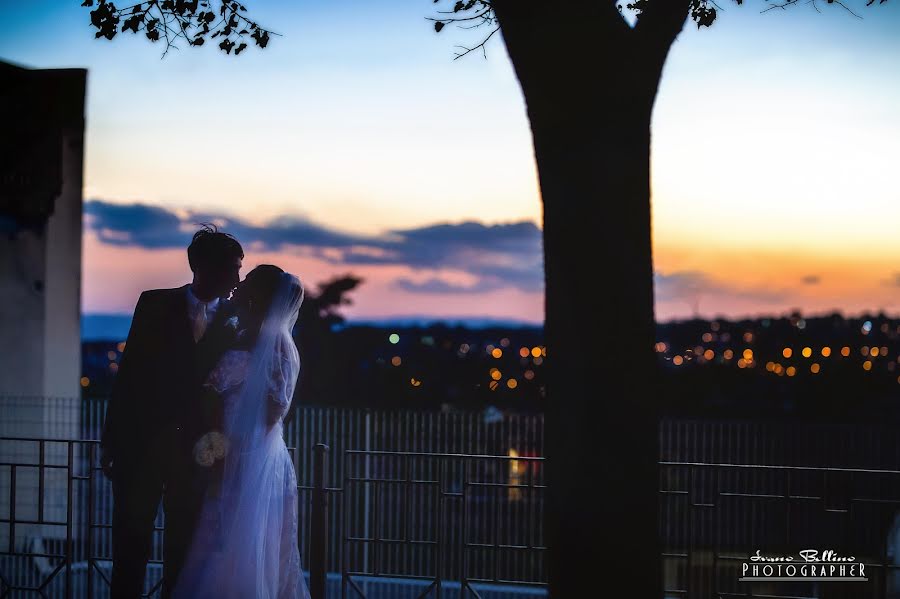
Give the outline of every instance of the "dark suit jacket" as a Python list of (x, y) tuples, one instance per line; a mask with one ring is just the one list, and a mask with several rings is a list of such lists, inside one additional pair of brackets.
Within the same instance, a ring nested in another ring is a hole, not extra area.
[(200, 342), (194, 343), (188, 309), (188, 285), (173, 289), (148, 290), (142, 293), (136, 307), (107, 410), (101, 444), (113, 457), (115, 474), (173, 459), (182, 459), (201, 432), (198, 398), (203, 381), (229, 343), (230, 328), (223, 323), (233, 313), (227, 302), (221, 303)]

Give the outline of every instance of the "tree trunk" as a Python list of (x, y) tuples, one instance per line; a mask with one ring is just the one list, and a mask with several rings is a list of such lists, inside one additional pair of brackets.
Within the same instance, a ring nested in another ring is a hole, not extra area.
[(532, 131), (543, 204), (547, 370), (546, 430), (547, 486), (545, 517), (551, 597), (563, 599), (606, 596), (613, 586), (626, 588), (628, 597), (655, 598), (663, 596), (658, 521), (658, 397), (653, 296), (650, 193), (650, 120), (663, 62), (623, 44), (633, 32), (616, 13), (617, 25), (595, 5), (557, 18), (530, 0), (496, 0), (494, 4), (508, 51), (523, 90)]

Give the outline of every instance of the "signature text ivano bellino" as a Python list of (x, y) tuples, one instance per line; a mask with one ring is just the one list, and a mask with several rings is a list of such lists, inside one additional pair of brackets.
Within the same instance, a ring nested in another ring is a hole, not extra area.
[(748, 562), (742, 563), (742, 577), (838, 577), (865, 578), (864, 569), (865, 565), (857, 562), (855, 556), (840, 556), (833, 550), (824, 550), (820, 552), (814, 549), (807, 549), (799, 552), (797, 557), (791, 555), (779, 556), (763, 556), (758, 549), (756, 554), (750, 557)]

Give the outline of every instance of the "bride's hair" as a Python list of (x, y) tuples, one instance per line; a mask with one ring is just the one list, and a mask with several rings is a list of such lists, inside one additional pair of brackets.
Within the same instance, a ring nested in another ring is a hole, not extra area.
[[(252, 342), (265, 318), (285, 271), (277, 266), (269, 264), (264, 264), (256, 267), (248, 273), (239, 288), (238, 300), (245, 311), (246, 323), (249, 327), (251, 335), (247, 342)], [(303, 287), (295, 282), (290, 291), (290, 299), (303, 298), (304, 292)]]
[(284, 273), (283, 269), (271, 264), (264, 264), (258, 266), (247, 274), (245, 281), (249, 293), (248, 298), (252, 303), (249, 307), (252, 313), (260, 319), (264, 318), (270, 306), (282, 274)]

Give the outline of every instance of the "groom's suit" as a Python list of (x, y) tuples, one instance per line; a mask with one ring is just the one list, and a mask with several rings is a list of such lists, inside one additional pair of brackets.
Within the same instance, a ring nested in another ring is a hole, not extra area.
[(189, 284), (179, 288), (144, 291), (137, 304), (108, 407), (101, 445), (113, 457), (112, 476), (114, 490), (112, 597), (133, 599), (140, 596), (153, 541), (154, 521), (162, 497), (165, 515), (164, 552), (162, 596), (167, 597), (185, 558), (202, 501), (202, 477), (198, 476), (192, 454), (193, 442), (204, 433), (199, 398), (202, 382), (227, 345), (231, 329), (224, 324), (232, 308), (222, 300), (199, 342), (194, 339), (194, 325), (189, 316)]

